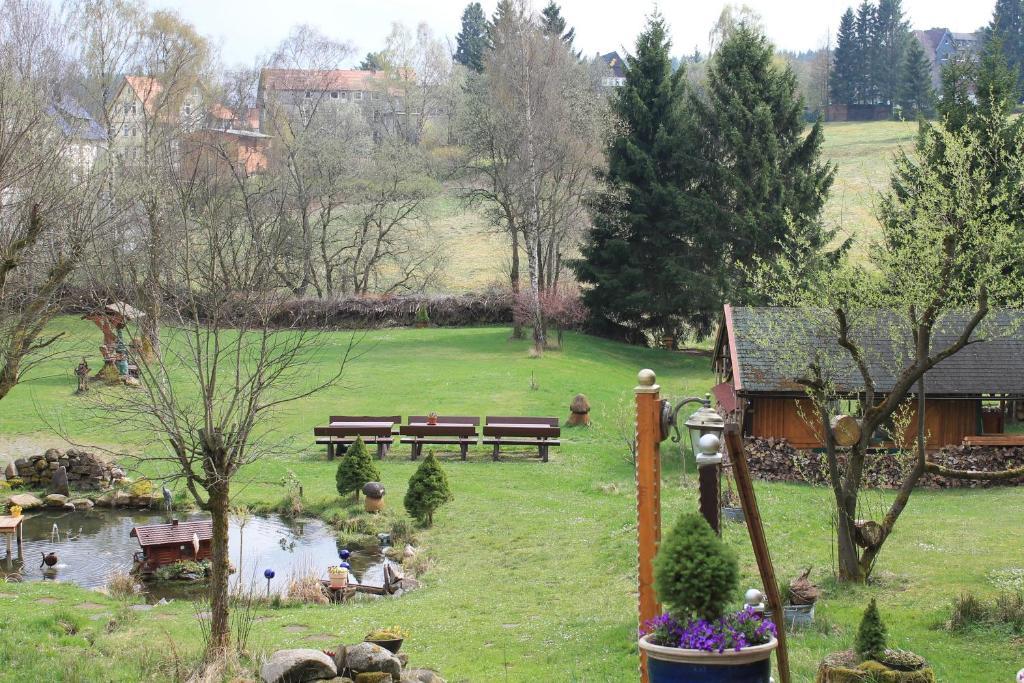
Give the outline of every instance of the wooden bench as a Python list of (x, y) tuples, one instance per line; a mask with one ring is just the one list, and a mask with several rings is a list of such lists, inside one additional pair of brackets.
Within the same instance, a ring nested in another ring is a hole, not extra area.
[(985, 435), (964, 436), (963, 445), (968, 446), (1016, 447), (1024, 446), (1024, 434), (985, 434)]
[(411, 444), (411, 459), (415, 460), (422, 454), (422, 445), (459, 445), (462, 460), (467, 460), (469, 446), (477, 443), (478, 437), (477, 429), (480, 423), (480, 418), (475, 416), (437, 416), (437, 424), (427, 424), (428, 416), (410, 416), (408, 425), (400, 426), (401, 444)]
[(542, 462), (547, 462), (550, 446), (560, 446), (560, 434), (559, 419), (555, 417), (491, 416), (486, 416), (483, 431), (484, 437), (483, 444), (493, 446), (493, 459), (498, 460), (501, 446), (536, 446)]
[(333, 460), (336, 448), (341, 446), (342, 452), (359, 437), (368, 445), (377, 445), (377, 458), (383, 460), (394, 440), (395, 425), (401, 421), (401, 416), (395, 416), (331, 416), (329, 425), (314, 428), (315, 444), (327, 446), (327, 460)]

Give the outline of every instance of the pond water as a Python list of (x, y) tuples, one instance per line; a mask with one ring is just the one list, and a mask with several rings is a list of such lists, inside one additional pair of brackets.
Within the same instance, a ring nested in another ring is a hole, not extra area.
[[(138, 540), (128, 535), (134, 526), (169, 522), (171, 517), (162, 512), (93, 510), (88, 512), (43, 511), (27, 513), (24, 525), (24, 561), (4, 556), (5, 550), (0, 545), (0, 576), (18, 580), (59, 580), (93, 588), (105, 586), (112, 572), (131, 570), (133, 554), (140, 550)], [(272, 569), (276, 574), (270, 585), (271, 593), (284, 593), (293, 574), (313, 571), (326, 579), (326, 568), (339, 562), (339, 549), (333, 529), (316, 519), (289, 519), (271, 515), (251, 517), (242, 531), (233, 520), (229, 532), (231, 561), (238, 570), (232, 577), (232, 585), (250, 585), (262, 592), (268, 588), (263, 570)], [(354, 580), (367, 585), (383, 585), (384, 559), (380, 547), (350, 549), (353, 553), (348, 560)], [(152, 599), (190, 596), (199, 590), (179, 582), (149, 582), (146, 589)], [(40, 566), (42, 554), (55, 552), (60, 560), (53, 569)], [(207, 515), (175, 513), (181, 521), (204, 519)]]

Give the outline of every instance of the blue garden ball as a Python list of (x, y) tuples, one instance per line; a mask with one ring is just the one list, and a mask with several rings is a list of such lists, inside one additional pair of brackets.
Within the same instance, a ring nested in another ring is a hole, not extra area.
[(267, 580), (273, 579), (275, 576), (275, 572), (271, 569), (267, 569), (264, 571), (264, 575)]
[(350, 565), (348, 562), (342, 561), (339, 565), (341, 568), (350, 569)]
[(349, 558), (351, 554), (349, 550), (347, 549), (343, 549), (339, 551), (339, 555), (340, 559), (345, 560)]

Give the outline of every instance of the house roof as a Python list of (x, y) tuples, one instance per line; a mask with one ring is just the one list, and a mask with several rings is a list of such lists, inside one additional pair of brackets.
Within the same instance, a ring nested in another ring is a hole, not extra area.
[(142, 547), (191, 543), (194, 534), (201, 541), (212, 539), (212, 520), (181, 522), (176, 521), (169, 524), (155, 524), (134, 527), (130, 533), (130, 537), (137, 537)]
[(623, 67), (623, 60), (616, 51), (615, 51), (600, 55), (601, 61), (610, 69), (615, 77), (620, 78), (626, 77)]
[[(733, 386), (741, 394), (802, 394), (803, 388), (797, 381), (807, 360), (793, 349), (817, 349), (840, 393), (854, 394), (864, 389), (861, 376), (847, 352), (839, 346), (827, 329), (818, 330), (809, 322), (807, 313), (793, 308), (727, 307), (714, 358), (717, 365), (726, 357), (730, 360)], [(931, 395), (970, 397), (995, 394), (1024, 395), (1024, 313), (1001, 311), (990, 314), (975, 333), (972, 343), (940, 363), (926, 374), (926, 391)], [(868, 323), (857, 326), (854, 339), (863, 350), (878, 392), (891, 390), (899, 373), (911, 359), (912, 341), (909, 330), (892, 312), (881, 311)], [(950, 314), (943, 318), (933, 334), (933, 349), (951, 344), (968, 314)]]
[(300, 91), (311, 90), (315, 91), (336, 90), (357, 91), (374, 89), (384, 77), (381, 72), (366, 70), (347, 70), (341, 69), (329, 70), (280, 69), (264, 68), (260, 75), (260, 87), (265, 90), (282, 91)]
[(50, 106), (48, 112), (56, 121), (65, 135), (81, 140), (85, 140), (93, 142), (101, 142), (106, 140), (106, 133), (102, 126), (74, 99), (66, 95), (58, 97)]
[(146, 112), (151, 114), (154, 110), (158, 99), (163, 90), (163, 86), (156, 78), (148, 76), (128, 75), (124, 77), (124, 84), (131, 88), (134, 93), (143, 104)]

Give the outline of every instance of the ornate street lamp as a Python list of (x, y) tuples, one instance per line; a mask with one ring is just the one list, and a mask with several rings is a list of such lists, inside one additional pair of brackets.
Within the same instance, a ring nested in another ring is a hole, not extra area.
[(690, 445), (697, 464), (700, 496), (700, 511), (711, 527), (720, 535), (720, 475), (722, 458), (721, 447), (725, 424), (724, 420), (711, 406), (711, 394), (706, 394), (704, 398), (693, 397), (684, 399), (673, 408), (668, 400), (662, 400), (662, 421), (661, 430), (662, 440), (668, 437), (670, 431), (675, 431), (671, 441), (677, 443), (683, 440), (679, 430), (678, 414), (685, 405), (699, 402), (702, 406), (683, 423), (689, 435)]

